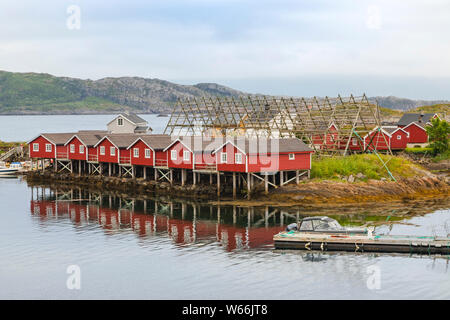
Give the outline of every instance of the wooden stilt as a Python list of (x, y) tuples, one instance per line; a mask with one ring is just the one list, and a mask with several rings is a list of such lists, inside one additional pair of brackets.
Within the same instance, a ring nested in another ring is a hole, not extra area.
[(147, 168), (145, 165), (143, 168), (143, 176), (144, 180), (147, 180)]
[(194, 171), (193, 173), (193, 184), (195, 187), (196, 183), (196, 175)]
[(236, 198), (236, 174), (237, 173), (233, 172), (233, 198)]
[(217, 172), (217, 196), (220, 197), (220, 174), (221, 173)]
[(108, 163), (108, 175), (111, 176), (112, 172), (111, 163)]
[(250, 199), (251, 187), (251, 181), (250, 177), (251, 177), (250, 173), (247, 173), (247, 198)]
[(266, 173), (264, 176), (265, 190), (265, 194), (268, 194), (268, 176)]
[(186, 173), (186, 169), (182, 169), (181, 172), (181, 185), (184, 186), (185, 184)]
[(283, 173), (285, 172), (281, 171), (280, 172), (280, 187), (283, 185), (284, 181), (284, 174)]

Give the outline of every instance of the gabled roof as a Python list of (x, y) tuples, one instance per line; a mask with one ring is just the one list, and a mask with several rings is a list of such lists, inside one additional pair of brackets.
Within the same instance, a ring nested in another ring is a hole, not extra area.
[(98, 146), (103, 140), (108, 139), (112, 144), (118, 148), (127, 148), (136, 140), (138, 136), (135, 134), (109, 134), (107, 135), (106, 135), (95, 144), (94, 147)]
[(72, 140), (76, 137), (79, 140), (87, 147), (93, 147), (107, 134), (99, 132), (97, 133), (93, 131), (90, 132), (86, 131), (80, 131), (80, 132), (74, 135), (69, 139), (67, 141), (65, 144), (66, 145)]
[(259, 154), (272, 153), (278, 153), (301, 152), (313, 152), (313, 149), (307, 146), (304, 142), (299, 139), (295, 138), (276, 139), (252, 138), (235, 138), (233, 139), (227, 139), (227, 141), (216, 149), (213, 153), (215, 153), (223, 148), (226, 144), (230, 143), (240, 150), (242, 152), (246, 154), (261, 153)]
[[(382, 126), (380, 131), (390, 137), (392, 137), (392, 134), (399, 130), (404, 132), (404, 133), (408, 135), (408, 132), (407, 132), (402, 128), (394, 126)], [(363, 137), (363, 140), (367, 138), (369, 135), (378, 130), (378, 127), (376, 127), (373, 129), (367, 134)]]
[(423, 123), (423, 125), (424, 125), (432, 119), (436, 114), (434, 113), (423, 113), (425, 114), (417, 113), (405, 113), (400, 119), (397, 124), (397, 125), (402, 126), (406, 126), (412, 123), (413, 122), (415, 122), (419, 124)]
[(31, 140), (27, 142), (28, 144), (35, 140), (36, 139), (41, 136), (43, 137), (52, 143), (56, 145), (63, 145), (76, 133), (42, 133)]
[(129, 145), (127, 149), (131, 148), (137, 141), (142, 141), (150, 148), (155, 151), (158, 150), (163, 150), (169, 146), (172, 142), (172, 138), (168, 135), (158, 134), (154, 134), (156, 135), (141, 135), (133, 142)]
[(146, 126), (147, 122), (146, 120), (140, 117), (134, 113), (130, 113), (124, 112), (126, 113), (121, 113), (108, 123), (108, 125), (113, 122), (119, 117), (122, 117), (133, 124), (142, 126)]

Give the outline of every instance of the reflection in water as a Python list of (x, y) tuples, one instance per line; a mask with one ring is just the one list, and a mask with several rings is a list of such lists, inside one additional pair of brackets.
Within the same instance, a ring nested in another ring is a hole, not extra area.
[(32, 187), (31, 214), (38, 217), (44, 222), (50, 219), (69, 219), (76, 225), (81, 227), (95, 222), (110, 234), (126, 230), (133, 230), (139, 237), (160, 236), (168, 236), (179, 245), (216, 241), (222, 244), (227, 251), (262, 247), (273, 244), (272, 236), (284, 229), (286, 224), (291, 223), (302, 217), (299, 212), (293, 214), (285, 211), (269, 207), (261, 208), (226, 206), (201, 205), (191, 202), (179, 202), (156, 199), (128, 199), (115, 196), (89, 192), (79, 189), (63, 190), (56, 190), (46, 187)]

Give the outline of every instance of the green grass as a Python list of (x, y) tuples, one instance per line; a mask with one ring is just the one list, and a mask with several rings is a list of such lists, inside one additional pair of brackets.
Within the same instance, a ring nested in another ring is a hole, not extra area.
[[(340, 156), (318, 159), (313, 159), (311, 173), (311, 178), (322, 179), (340, 179), (340, 176), (355, 176), (359, 173), (364, 174), (369, 179), (374, 179), (389, 178), (389, 174), (375, 154), (359, 154), (345, 157)], [(381, 155), (379, 156), (386, 162), (389, 169), (395, 177), (410, 177), (415, 175), (415, 170), (416, 166), (408, 160), (401, 157)]]
[(424, 147), (425, 148), (417, 147), (415, 148), (407, 148), (404, 150), (406, 153), (415, 154), (426, 154), (430, 155), (432, 152), (432, 148)]
[(435, 104), (437, 105), (422, 106), (408, 111), (408, 113), (417, 113), (421, 112), (428, 113), (437, 113), (442, 115), (443, 114), (449, 114), (450, 112), (450, 104)]
[(436, 156), (432, 159), (433, 162), (437, 162), (441, 161), (448, 160), (450, 159), (450, 150), (448, 150), (444, 153), (440, 154)]

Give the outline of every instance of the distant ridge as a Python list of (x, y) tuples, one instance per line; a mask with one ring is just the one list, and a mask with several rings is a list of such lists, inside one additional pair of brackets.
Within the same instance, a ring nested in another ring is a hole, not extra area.
[[(110, 77), (97, 80), (85, 80), (67, 77), (57, 77), (49, 74), (39, 73), (19, 73), (0, 71), (0, 114), (82, 114), (115, 113), (119, 111), (130, 110), (137, 113), (170, 113), (174, 105), (179, 98), (195, 98), (207, 96), (236, 97), (250, 94), (214, 83), (201, 83), (193, 85), (180, 85), (165, 80), (136, 77)], [(372, 102), (378, 101), (379, 105), (386, 108), (400, 110), (408, 110), (424, 105), (445, 104), (449, 101), (429, 101), (405, 99), (392, 96), (388, 97), (373, 97), (368, 99)]]

